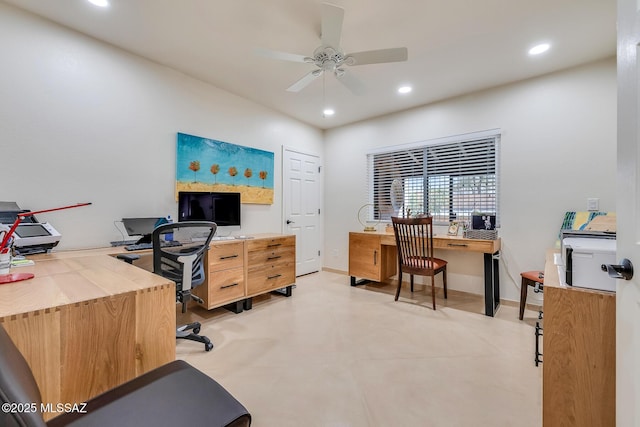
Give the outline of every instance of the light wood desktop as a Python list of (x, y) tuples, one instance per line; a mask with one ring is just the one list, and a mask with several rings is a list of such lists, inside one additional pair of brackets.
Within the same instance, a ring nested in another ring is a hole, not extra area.
[[(152, 369), (175, 359), (175, 337), (176, 319), (175, 286), (173, 282), (110, 256), (117, 248), (73, 251), (31, 256), (35, 264), (27, 267), (13, 268), (12, 272), (30, 272), (36, 274), (33, 279), (0, 286), (0, 323), (5, 328), (29, 363), (41, 391), (43, 403), (79, 403)], [(45, 414), (46, 419), (56, 414)]]
[[(386, 280), (396, 275), (397, 271), (397, 257), (395, 235), (391, 233), (375, 231), (377, 232), (349, 232), (349, 274), (351, 278), (351, 285), (355, 286), (361, 283), (357, 278), (379, 282)], [(458, 236), (433, 236), (434, 249), (438, 249), (480, 253), (484, 254), (484, 277), (485, 315), (493, 317), (499, 305), (499, 271), (498, 260), (501, 243), (500, 239), (495, 240), (471, 239)]]

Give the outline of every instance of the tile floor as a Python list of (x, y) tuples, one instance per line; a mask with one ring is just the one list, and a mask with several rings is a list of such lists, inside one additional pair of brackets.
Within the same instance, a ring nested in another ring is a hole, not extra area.
[(351, 288), (348, 276), (329, 272), (321, 272), (299, 278), (291, 299), (276, 294), (254, 298), (253, 309), (238, 314), (222, 309), (208, 311), (195, 307), (186, 315), (179, 315), (179, 321), (194, 319), (203, 322), (202, 333), (211, 338), (216, 347), (207, 354), (201, 344), (180, 340), (177, 346), (177, 358), (186, 360), (218, 381), (249, 409), (254, 427), (317, 426), (345, 427), (350, 426), (541, 426), (541, 388), (542, 368), (534, 365), (534, 328), (537, 312), (527, 310), (524, 321), (519, 321), (516, 304), (502, 304), (495, 318), (483, 316), (483, 297), (450, 291), (446, 302), (437, 291), (437, 311), (430, 310), (430, 293), (418, 285), (413, 295), (405, 288), (398, 303), (393, 300), (395, 285), (374, 284)]

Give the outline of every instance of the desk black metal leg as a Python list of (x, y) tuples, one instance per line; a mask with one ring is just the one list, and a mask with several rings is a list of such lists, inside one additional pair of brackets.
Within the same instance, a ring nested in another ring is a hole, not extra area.
[(291, 285), (284, 288), (277, 289), (271, 292), (274, 293), (279, 294), (284, 296), (287, 297), (291, 297), (292, 295), (292, 290), (295, 285)]
[[(493, 277), (494, 299), (494, 308), (497, 309), (500, 304), (500, 291), (499, 268), (499, 252), (497, 252), (492, 255), (493, 263)], [(495, 314), (495, 309), (494, 312)]]
[(494, 254), (484, 254), (484, 266), (485, 298), (485, 314), (488, 316), (493, 317), (500, 302), (499, 285), (499, 266), (498, 262), (499, 258), (499, 251)]
[(243, 312), (243, 301), (241, 300), (242, 301), (238, 301), (222, 306), (226, 309), (233, 312), (233, 313), (238, 314)]
[(355, 276), (350, 276), (350, 280), (351, 286), (356, 286), (363, 285), (367, 283), (371, 282), (371, 281), (367, 279), (363, 279), (357, 280)]

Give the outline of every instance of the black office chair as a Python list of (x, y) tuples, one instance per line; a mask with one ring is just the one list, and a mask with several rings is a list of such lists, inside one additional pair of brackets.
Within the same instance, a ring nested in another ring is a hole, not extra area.
[[(186, 312), (187, 304), (191, 299), (203, 303), (202, 299), (191, 293), (191, 289), (202, 284), (207, 280), (203, 261), (210, 242), (216, 231), (217, 226), (214, 222), (200, 221), (183, 222), (163, 224), (155, 228), (152, 235), (153, 253), (153, 272), (176, 282), (176, 297), (182, 304), (182, 313)], [(206, 352), (214, 348), (209, 338), (199, 335), (201, 325), (198, 321), (177, 327), (176, 338), (191, 340), (204, 343)], [(183, 246), (163, 246), (163, 236), (172, 233), (175, 239), (181, 242)]]
[[(73, 411), (61, 413), (45, 423), (40, 390), (29, 365), (0, 323), (0, 403), (3, 409), (0, 413), (0, 426), (5, 427), (103, 427), (120, 426), (124, 427), (157, 426), (180, 426), (249, 427), (252, 419), (247, 409), (216, 381), (182, 360), (176, 360), (159, 367), (90, 399), (84, 402), (68, 402), (63, 405), (74, 404)], [(58, 402), (43, 402), (54, 407)]]

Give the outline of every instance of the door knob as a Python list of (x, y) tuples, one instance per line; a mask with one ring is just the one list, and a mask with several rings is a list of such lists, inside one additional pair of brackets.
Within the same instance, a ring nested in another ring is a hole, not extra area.
[(288, 219), (286, 222), (286, 224), (291, 224), (295, 222), (293, 221)]
[(633, 276), (633, 266), (630, 260), (626, 259), (621, 260), (619, 265), (603, 264), (601, 265), (601, 269), (606, 272), (607, 272), (610, 278), (620, 279), (631, 280)]

